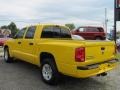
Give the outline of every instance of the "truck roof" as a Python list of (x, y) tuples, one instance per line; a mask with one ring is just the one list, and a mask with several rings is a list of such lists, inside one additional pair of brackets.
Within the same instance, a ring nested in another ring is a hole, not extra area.
[(87, 28), (85, 27), (90, 28), (102, 28), (104, 27), (96, 26), (81, 26), (78, 28)]
[(40, 26), (42, 27), (47, 26), (59, 26), (64, 27), (68, 29), (70, 28), (64, 25), (56, 24), (36, 24), (34, 25), (29, 25), (25, 27), (36, 26)]
[(36, 24), (34, 25), (27, 25), (27, 27), (30, 26), (64, 26), (66, 25), (54, 24)]

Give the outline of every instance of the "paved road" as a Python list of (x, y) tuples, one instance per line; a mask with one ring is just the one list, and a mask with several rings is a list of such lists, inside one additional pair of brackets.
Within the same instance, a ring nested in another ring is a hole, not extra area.
[(19, 61), (13, 62), (15, 63), (8, 64), (3, 61), (3, 57), (0, 57), (0, 90), (120, 90), (120, 66), (116, 69), (111, 72), (108, 73), (108, 76), (104, 77), (94, 77), (86, 79), (78, 79), (67, 77), (63, 77), (59, 85), (55, 86), (51, 86), (47, 85), (41, 81), (39, 70), (39, 68), (35, 66), (24, 62)]
[(0, 57), (3, 56), (3, 49), (4, 48), (0, 47)]

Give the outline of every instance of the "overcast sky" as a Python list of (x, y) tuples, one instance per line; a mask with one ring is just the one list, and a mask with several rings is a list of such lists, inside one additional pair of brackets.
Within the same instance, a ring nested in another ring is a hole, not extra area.
[(93, 25), (104, 26), (105, 12), (105, 8), (107, 8), (107, 12), (108, 16), (107, 16), (109, 20), (108, 25), (108, 29), (112, 28), (113, 26), (113, 17), (114, 13), (113, 9), (114, 5), (114, 0), (0, 0), (0, 25), (4, 25), (8, 24), (12, 21), (14, 21), (17, 25), (20, 28), (27, 25), (31, 24), (42, 23), (53, 23), (62, 24), (69, 23), (73, 23), (77, 26), (89, 25)]

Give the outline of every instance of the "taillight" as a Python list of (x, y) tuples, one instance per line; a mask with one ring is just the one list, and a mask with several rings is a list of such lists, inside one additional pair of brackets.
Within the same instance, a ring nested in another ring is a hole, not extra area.
[(85, 47), (79, 47), (81, 48), (76, 48), (75, 51), (75, 61), (78, 62), (84, 62), (85, 60)]

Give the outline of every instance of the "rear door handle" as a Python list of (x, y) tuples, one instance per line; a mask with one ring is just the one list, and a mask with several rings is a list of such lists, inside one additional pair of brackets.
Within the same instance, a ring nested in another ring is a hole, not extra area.
[(29, 45), (33, 45), (33, 43), (29, 43)]
[(18, 44), (21, 44), (21, 42), (18, 42)]

